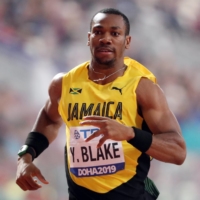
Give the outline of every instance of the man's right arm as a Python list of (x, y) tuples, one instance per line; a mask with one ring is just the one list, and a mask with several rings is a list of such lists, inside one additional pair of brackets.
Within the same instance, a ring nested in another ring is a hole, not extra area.
[[(47, 141), (49, 144), (53, 141), (54, 141), (58, 134), (60, 128), (62, 124), (62, 120), (59, 114), (58, 109), (58, 104), (61, 96), (62, 86), (62, 80), (63, 74), (57, 74), (53, 79), (49, 87), (49, 98), (44, 106), (40, 111), (37, 118), (35, 123), (31, 132), (34, 134), (36, 132), (44, 136), (44, 137)], [(26, 153), (18, 159), (18, 164), (16, 178), (16, 183), (24, 190), (35, 190), (41, 187), (41, 185), (34, 180), (34, 177), (37, 177), (42, 183), (47, 184), (49, 184), (48, 183), (43, 176), (38, 168), (33, 164), (32, 160), (32, 156), (28, 153)]]
[(49, 98), (46, 103), (44, 107), (40, 111), (32, 130), (33, 131), (42, 133), (48, 140), (50, 144), (57, 136), (59, 129), (62, 124), (62, 120), (58, 111), (58, 104), (61, 96), (62, 86), (62, 80), (63, 74), (57, 74), (53, 79), (49, 87)]

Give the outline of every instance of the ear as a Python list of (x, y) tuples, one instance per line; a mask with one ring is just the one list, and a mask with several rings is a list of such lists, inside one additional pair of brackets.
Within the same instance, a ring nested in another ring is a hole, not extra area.
[(125, 47), (125, 49), (129, 49), (131, 41), (131, 36), (127, 35), (129, 36), (126, 36)]
[(88, 37), (87, 46), (90, 46), (90, 40), (91, 32), (88, 32)]

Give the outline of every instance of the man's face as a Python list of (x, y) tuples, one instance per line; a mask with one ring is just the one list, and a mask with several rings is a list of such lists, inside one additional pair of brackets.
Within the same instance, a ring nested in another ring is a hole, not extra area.
[(98, 13), (93, 19), (92, 27), (91, 28), (91, 32), (88, 33), (88, 46), (90, 46), (91, 53), (92, 55), (92, 59), (98, 63), (98, 64), (107, 65), (112, 65), (116, 60), (123, 59), (125, 49), (129, 47), (130, 41), (130, 36), (126, 36), (125, 34), (126, 30), (126, 26), (124, 21), (122, 17), (119, 15), (110, 14)]

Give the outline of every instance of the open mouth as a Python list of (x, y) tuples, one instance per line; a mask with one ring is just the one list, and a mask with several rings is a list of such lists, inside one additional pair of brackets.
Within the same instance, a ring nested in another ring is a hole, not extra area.
[(97, 48), (97, 52), (103, 54), (107, 54), (105, 55), (109, 54), (112, 54), (114, 52), (111, 48), (99, 47), (101, 48)]

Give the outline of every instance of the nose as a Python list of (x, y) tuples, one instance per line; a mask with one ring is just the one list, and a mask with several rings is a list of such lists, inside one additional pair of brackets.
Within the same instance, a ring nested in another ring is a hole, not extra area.
[(103, 44), (111, 44), (112, 42), (111, 38), (109, 34), (105, 34), (101, 37), (103, 38), (100, 38), (99, 42)]

